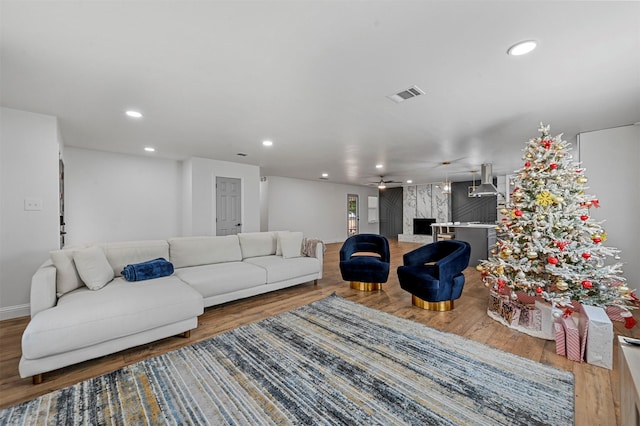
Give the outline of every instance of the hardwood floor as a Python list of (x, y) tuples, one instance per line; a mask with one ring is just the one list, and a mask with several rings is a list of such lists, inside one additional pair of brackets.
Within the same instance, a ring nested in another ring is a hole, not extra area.
[[(42, 384), (33, 386), (30, 378), (20, 379), (18, 375), (21, 335), (28, 321), (26, 317), (0, 322), (0, 407), (4, 408), (14, 404), (136, 362), (216, 335), (225, 331), (281, 313), (325, 297), (334, 292), (350, 300), (480, 342), (542, 363), (573, 372), (575, 376), (575, 425), (608, 425), (619, 424), (619, 405), (618, 348), (614, 344), (614, 370), (609, 370), (584, 363), (575, 363), (555, 354), (555, 342), (531, 337), (505, 327), (486, 316), (487, 290), (481, 282), (479, 273), (473, 268), (465, 270), (466, 282), (462, 297), (455, 302), (455, 310), (448, 312), (432, 312), (412, 307), (410, 294), (400, 289), (395, 271), (402, 262), (402, 255), (420, 245), (415, 243), (400, 243), (391, 239), (391, 271), (389, 280), (380, 292), (361, 292), (350, 288), (349, 284), (341, 279), (338, 267), (338, 254), (341, 244), (328, 244), (324, 262), (324, 276), (316, 285), (309, 283), (207, 309), (199, 319), (199, 327), (192, 331), (190, 338), (173, 337), (44, 374)], [(614, 333), (640, 338), (640, 325), (631, 330), (625, 329), (622, 323), (614, 322)], [(640, 313), (637, 309), (633, 315), (640, 324)], [(531, 395), (531, 403), (536, 404), (536, 397)]]

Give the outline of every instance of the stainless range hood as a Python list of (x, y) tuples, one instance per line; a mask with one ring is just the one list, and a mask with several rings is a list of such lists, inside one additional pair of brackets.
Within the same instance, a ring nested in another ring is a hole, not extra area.
[(481, 165), (481, 184), (469, 195), (472, 197), (495, 196), (499, 195), (498, 194), (498, 190), (493, 184), (492, 167), (492, 163), (486, 163)]

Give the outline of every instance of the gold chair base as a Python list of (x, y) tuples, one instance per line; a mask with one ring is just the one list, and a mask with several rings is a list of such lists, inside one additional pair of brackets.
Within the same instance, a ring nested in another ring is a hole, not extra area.
[(437, 302), (429, 302), (422, 299), (412, 294), (412, 303), (413, 305), (426, 310), (437, 311), (451, 311), (454, 307), (454, 301), (450, 300)]
[(353, 289), (363, 291), (377, 291), (382, 289), (382, 283), (374, 283), (355, 281), (351, 281), (350, 286)]

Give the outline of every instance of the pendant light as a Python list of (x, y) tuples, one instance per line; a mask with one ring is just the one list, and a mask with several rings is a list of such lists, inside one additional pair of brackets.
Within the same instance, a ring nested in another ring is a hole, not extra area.
[[(450, 194), (452, 189), (451, 182), (448, 178), (447, 174), (445, 172), (445, 180), (442, 182), (441, 187), (441, 192), (444, 194)], [(452, 163), (449, 161), (444, 161), (440, 164), (446, 167), (447, 166)]]

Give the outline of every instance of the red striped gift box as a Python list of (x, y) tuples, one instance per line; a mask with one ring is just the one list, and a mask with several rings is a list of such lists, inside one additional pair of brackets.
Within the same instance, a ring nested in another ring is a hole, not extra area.
[(581, 346), (579, 330), (577, 326), (572, 317), (563, 318), (562, 319), (562, 323), (565, 334), (566, 344), (566, 354), (568, 359), (575, 361), (582, 361), (581, 354)]

